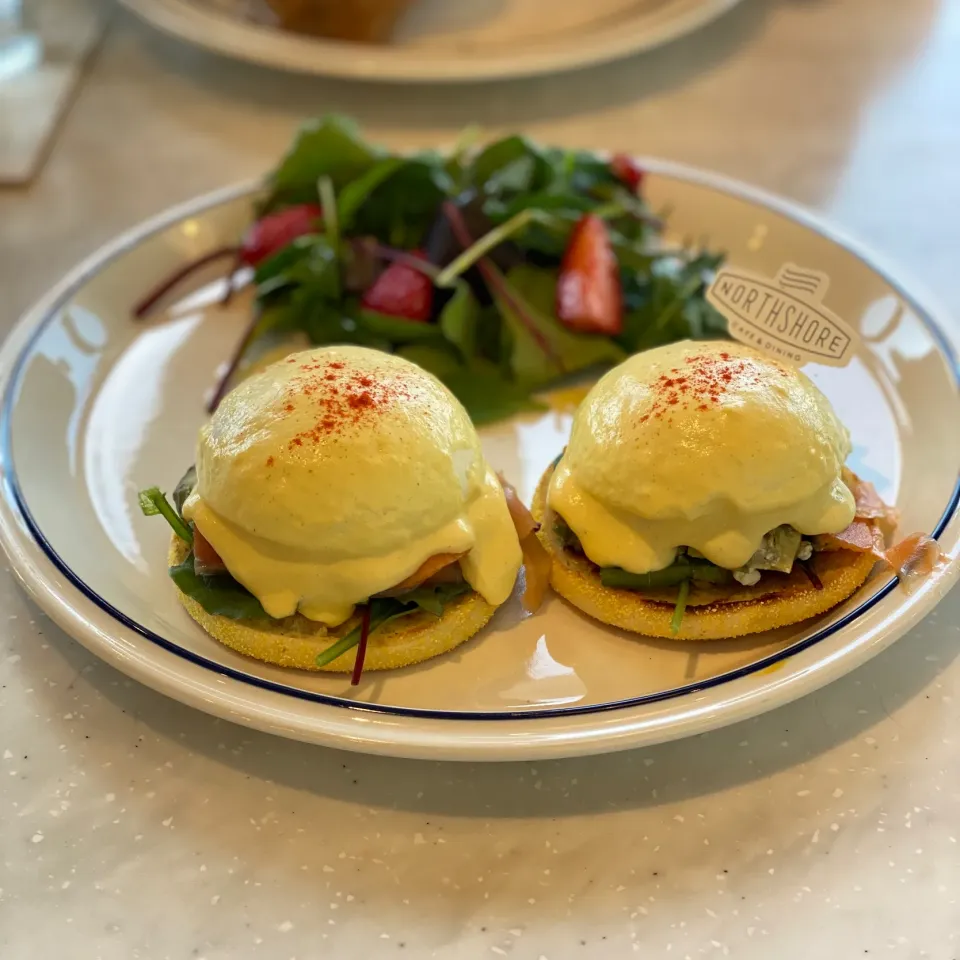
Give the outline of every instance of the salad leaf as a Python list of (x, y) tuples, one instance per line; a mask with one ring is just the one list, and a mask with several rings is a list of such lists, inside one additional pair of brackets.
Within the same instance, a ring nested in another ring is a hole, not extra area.
[(327, 176), (338, 190), (355, 181), (373, 166), (381, 154), (359, 138), (355, 124), (343, 117), (331, 115), (303, 125), (293, 145), (269, 179), (270, 192), (263, 206), (263, 213), (278, 207), (298, 203), (317, 202), (316, 184), (320, 177)]
[(353, 225), (354, 219), (359, 209), (377, 187), (391, 176), (407, 162), (403, 158), (396, 156), (388, 156), (378, 161), (361, 176), (344, 186), (339, 195), (338, 199), (341, 221), (344, 229), (349, 230)]
[(589, 151), (581, 150), (573, 150), (566, 153), (563, 160), (563, 172), (567, 187), (578, 193), (587, 193), (602, 198), (605, 190), (609, 192), (623, 189), (608, 160)]
[(516, 157), (495, 171), (489, 176), (484, 184), (485, 191), (494, 196), (512, 195), (526, 192), (530, 190), (537, 172), (537, 165), (534, 155), (528, 153)]
[(496, 367), (490, 364), (475, 365), (470, 369), (459, 371), (453, 376), (441, 378), (469, 413), (474, 425), (481, 426), (521, 413), (545, 410), (547, 406), (531, 395), (527, 387), (507, 379)]
[(280, 289), (284, 285), (278, 278), (286, 279), (287, 271), (307, 256), (317, 238), (317, 234), (299, 236), (290, 243), (262, 261), (256, 268), (254, 272), (253, 281), (257, 288), (258, 296), (264, 296), (276, 289)]
[(520, 413), (544, 409), (545, 405), (530, 396), (528, 388), (512, 381), (494, 364), (481, 359), (475, 359), (468, 365), (464, 364), (451, 347), (437, 344), (415, 343), (400, 348), (397, 353), (417, 364), (440, 379), (467, 410), (474, 424), (480, 426)]
[(183, 505), (197, 484), (197, 473), (195, 465), (191, 465), (178, 483), (173, 493), (172, 498), (178, 514), (182, 517)]
[(356, 344), (389, 352), (393, 349), (390, 340), (369, 327), (363, 322), (358, 311), (318, 298), (308, 302), (291, 304), (291, 308), (298, 311), (300, 325), (314, 344)]
[(363, 308), (355, 314), (357, 325), (376, 337), (390, 342), (396, 345), (417, 342), (444, 342), (444, 335), (440, 327), (435, 324), (393, 316)]
[(422, 154), (407, 160), (391, 172), (389, 176), (371, 190), (366, 199), (353, 213), (352, 226), (358, 233), (374, 236), (382, 242), (401, 249), (414, 249), (422, 243), (436, 216), (440, 203), (453, 193), (454, 185), (440, 157), (434, 154)]
[(630, 271), (621, 271), (625, 305), (624, 328), (617, 341), (631, 353), (686, 338), (701, 339), (726, 336), (726, 321), (702, 296), (706, 281), (704, 258), (697, 258), (687, 263), (679, 264), (674, 259), (670, 262), (659, 262), (649, 276), (644, 277)]
[(507, 220), (524, 210), (530, 209), (565, 217), (571, 221), (569, 226), (556, 221), (557, 230), (569, 230), (573, 223), (584, 213), (594, 210), (597, 205), (596, 201), (588, 196), (571, 190), (529, 193), (514, 196), (508, 203), (495, 198), (488, 200), (484, 206), (484, 210), (496, 223)]
[(490, 144), (475, 158), (470, 171), (470, 180), (476, 190), (489, 196), (506, 197), (521, 193), (542, 191), (558, 177), (562, 152), (541, 147), (523, 136), (512, 135)]
[(458, 597), (468, 592), (472, 589), (469, 584), (464, 581), (449, 582), (430, 586), (421, 586), (407, 592), (396, 598), (405, 604), (413, 604), (438, 618), (442, 616), (445, 606)]
[(469, 286), (461, 280), (456, 286), (453, 295), (444, 306), (438, 320), (440, 330), (445, 338), (457, 348), (466, 363), (470, 363), (476, 356), (478, 331), (479, 305)]
[(480, 138), (481, 130), (477, 125), (470, 125), (461, 131), (444, 165), (447, 172), (455, 186), (455, 191), (459, 193), (467, 187), (466, 178), (472, 162), (471, 154), (476, 141)]
[(434, 343), (413, 343), (399, 348), (396, 352), (401, 356), (407, 359), (433, 374), (447, 385), (465, 373), (466, 369), (453, 348), (444, 341)]
[(192, 550), (181, 563), (169, 568), (169, 575), (180, 590), (198, 603), (208, 613), (227, 617), (233, 619), (270, 619), (257, 599), (230, 575), (224, 574), (210, 576), (198, 575), (194, 569), (194, 558)]
[(509, 359), (510, 369), (518, 382), (532, 386), (542, 385), (559, 376), (603, 363), (614, 364), (625, 358), (625, 352), (612, 340), (603, 336), (573, 333), (561, 326), (554, 314), (557, 277), (553, 271), (527, 266), (519, 266), (510, 271), (505, 279), (508, 290), (508, 295), (494, 294), (510, 334), (511, 348)]
[(278, 293), (307, 288), (330, 300), (339, 299), (339, 269), (337, 255), (330, 241), (323, 235), (308, 235), (298, 238), (259, 266), (254, 276), (258, 298), (267, 299)]

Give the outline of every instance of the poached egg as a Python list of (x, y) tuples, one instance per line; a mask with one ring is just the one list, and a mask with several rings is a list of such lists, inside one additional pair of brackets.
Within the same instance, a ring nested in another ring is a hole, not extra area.
[(682, 341), (633, 356), (601, 378), (578, 407), (568, 445), (552, 476), (547, 501), (577, 535), (588, 559), (602, 567), (615, 566), (634, 573), (647, 573), (671, 565), (679, 547), (693, 548), (719, 567), (736, 570), (752, 557), (767, 532), (785, 523), (806, 535), (841, 532), (855, 519), (855, 500), (840, 474), (851, 449), (849, 435), (824, 395), (803, 373), (740, 343)]
[(439, 380), (404, 358), (361, 347), (341, 346), (306, 350), (271, 365), (232, 389), (199, 434), (196, 457), (197, 483), (182, 511), (218, 553), (231, 575), (256, 596), (269, 616), (279, 618), (298, 613), (332, 627), (349, 619), (356, 605), (404, 581), (436, 554), (458, 554), (464, 579), (491, 605), (503, 604), (511, 592), (521, 564), (521, 550), (500, 483), (483, 456), (476, 431), (463, 407)]

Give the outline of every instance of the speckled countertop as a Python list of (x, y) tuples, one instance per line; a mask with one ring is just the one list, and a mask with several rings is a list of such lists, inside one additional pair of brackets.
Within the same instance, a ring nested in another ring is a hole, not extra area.
[[(688, 741), (622, 755), (533, 765), (464, 766), (365, 758), (287, 742), (229, 725), (166, 700), (100, 664), (38, 613), (4, 571), (0, 581), (0, 953), (3, 960), (183, 960), (511, 956), (523, 960), (641, 957), (846, 958), (874, 956), (950, 960), (960, 953), (960, 594), (953, 594), (920, 627), (863, 669), (815, 695), (752, 722)], [(119, 230), (179, 199), (266, 169), (303, 115), (331, 108), (357, 114), (373, 134), (400, 146), (444, 142), (471, 119), (495, 128), (519, 126), (557, 142), (634, 149), (719, 169), (822, 209), (908, 268), (960, 314), (956, 275), (960, 246), (960, 7), (951, 0), (810, 2), (749, 0), (714, 27), (651, 56), (571, 76), (484, 88), (392, 89), (292, 78), (229, 63), (161, 39), (119, 11), (43, 175), (31, 189), (0, 193), (0, 321), (5, 327), (68, 266)]]

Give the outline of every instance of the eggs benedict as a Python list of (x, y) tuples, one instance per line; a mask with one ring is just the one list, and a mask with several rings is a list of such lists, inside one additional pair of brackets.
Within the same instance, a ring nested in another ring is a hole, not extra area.
[(243, 653), (281, 666), (354, 672), (403, 666), (446, 652), (474, 635), (511, 594), (522, 560), (518, 534), (502, 484), (484, 459), (475, 430), (462, 406), (436, 378), (405, 359), (363, 347), (323, 347), (292, 355), (247, 378), (228, 394), (198, 436), (195, 467), (179, 485), (172, 507), (157, 489), (140, 494), (145, 513), (164, 513), (174, 530), (169, 569), (187, 612), (216, 639)]
[(557, 592), (585, 612), (606, 623), (650, 636), (696, 639), (728, 638), (794, 623), (826, 611), (851, 595), (866, 579), (884, 551), (884, 531), (892, 516), (873, 489), (843, 467), (851, 449), (849, 435), (822, 392), (800, 371), (736, 342), (682, 342), (637, 354), (603, 376), (577, 410), (568, 446), (539, 484), (533, 514), (542, 521), (540, 535), (552, 559), (551, 582)]

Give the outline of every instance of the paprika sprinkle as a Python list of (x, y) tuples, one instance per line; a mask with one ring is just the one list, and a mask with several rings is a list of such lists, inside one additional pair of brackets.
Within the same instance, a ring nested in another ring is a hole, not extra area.
[(298, 374), (291, 380), (291, 399), (283, 409), (292, 413), (297, 403), (307, 403), (315, 406), (317, 417), (313, 425), (295, 435), (288, 443), (290, 449), (308, 444), (317, 444), (371, 421), (378, 412), (393, 404), (411, 400), (412, 392), (401, 376), (395, 373), (378, 380), (366, 373), (347, 372), (343, 361), (300, 361)]
[(699, 412), (708, 412), (711, 408), (720, 406), (724, 395), (729, 392), (735, 392), (745, 386), (759, 386), (765, 378), (769, 378), (769, 363), (762, 370), (751, 358), (735, 357), (725, 351), (715, 355), (704, 354), (687, 357), (684, 361), (685, 367), (676, 367), (656, 379), (652, 386), (654, 399), (649, 411), (639, 418), (642, 423), (650, 419), (670, 419), (667, 415), (680, 404), (694, 405)]

